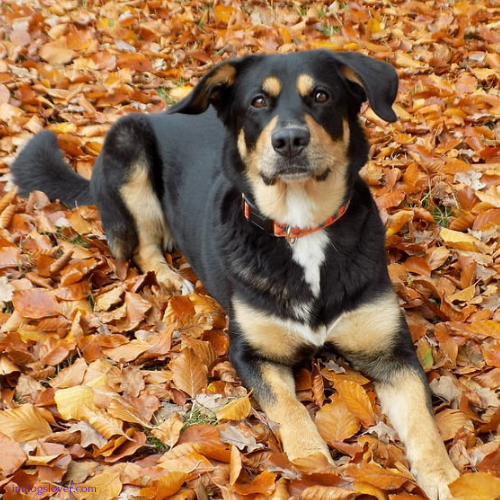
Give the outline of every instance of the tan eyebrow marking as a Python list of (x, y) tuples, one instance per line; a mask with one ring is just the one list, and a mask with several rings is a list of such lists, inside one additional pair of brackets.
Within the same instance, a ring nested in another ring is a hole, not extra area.
[(296, 82), (297, 89), (299, 93), (303, 98), (311, 94), (314, 89), (315, 85), (315, 81), (314, 81), (313, 77), (307, 74), (300, 74), (297, 79), (297, 84)]
[(281, 91), (282, 86), (280, 80), (274, 76), (269, 77), (265, 78), (262, 84), (262, 90), (272, 97), (277, 97)]

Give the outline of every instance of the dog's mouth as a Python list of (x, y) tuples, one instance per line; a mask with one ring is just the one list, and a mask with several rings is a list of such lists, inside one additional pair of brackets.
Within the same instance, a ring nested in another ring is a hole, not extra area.
[(322, 173), (318, 174), (310, 169), (302, 166), (295, 166), (291, 167), (278, 169), (271, 177), (262, 173), (261, 176), (266, 185), (273, 185), (278, 181), (279, 181), (289, 184), (304, 182), (313, 179), (319, 182), (325, 181), (331, 172), (330, 168), (326, 168)]

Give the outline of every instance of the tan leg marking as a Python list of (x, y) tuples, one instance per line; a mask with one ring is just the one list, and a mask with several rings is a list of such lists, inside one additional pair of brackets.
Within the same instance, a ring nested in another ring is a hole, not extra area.
[(171, 292), (180, 291), (187, 294), (191, 285), (167, 265), (163, 249), (172, 245), (173, 239), (159, 201), (151, 185), (146, 166), (139, 162), (133, 166), (130, 178), (120, 189), (120, 193), (125, 204), (135, 220), (138, 238), (138, 246), (134, 252), (133, 260), (142, 272), (152, 271), (156, 273), (157, 280), (166, 291)]
[(292, 325), (286, 325), (269, 315), (260, 311), (256, 310), (239, 300), (233, 300), (233, 308), (236, 320), (242, 331), (246, 342), (265, 358), (283, 363), (292, 362), (299, 349), (307, 344), (296, 329), (292, 329)]
[(272, 77), (268, 77), (263, 81), (262, 86), (262, 90), (272, 97), (276, 97), (280, 94), (282, 86), (280, 81), (277, 77), (271, 76)]
[(299, 93), (303, 98), (309, 95), (313, 92), (315, 86), (315, 82), (312, 76), (305, 74), (300, 74), (297, 79), (296, 86)]
[(342, 350), (348, 352), (373, 354), (379, 351), (387, 351), (394, 336), (400, 326), (401, 314), (396, 295), (392, 291), (372, 302), (361, 306), (354, 310), (343, 314), (333, 325), (326, 340), (332, 343)]
[(266, 364), (262, 365), (262, 376), (264, 381), (271, 389), (274, 397), (267, 400), (258, 401), (269, 419), (280, 425), (280, 435), (284, 450), (291, 461), (320, 454), (326, 457), (329, 462), (333, 463), (327, 446), (321, 437), (307, 410), (297, 399), (295, 393), (295, 385), (291, 369), (281, 365)]
[(408, 370), (395, 373), (392, 384), (384, 383), (375, 384), (383, 411), (389, 416), (390, 420), (406, 447), (411, 469), (419, 484), (432, 500), (453, 500), (448, 485), (459, 476), (449, 457), (435, 422), (426, 405), (425, 389), (421, 380), (414, 372)]
[(397, 303), (396, 295), (391, 291), (377, 300), (342, 315), (332, 327), (327, 339), (344, 352), (352, 354), (352, 361), (358, 357), (375, 364), (380, 353), (380, 372), (385, 373), (386, 382), (376, 382), (375, 384), (382, 407), (407, 449), (407, 455), (412, 471), (420, 485), (432, 500), (453, 500), (446, 485), (458, 477), (458, 473), (449, 458), (433, 417), (428, 408), (424, 383), (411, 368), (405, 368), (397, 365), (384, 367), (383, 354), (392, 351), (392, 342), (400, 327), (401, 313)]

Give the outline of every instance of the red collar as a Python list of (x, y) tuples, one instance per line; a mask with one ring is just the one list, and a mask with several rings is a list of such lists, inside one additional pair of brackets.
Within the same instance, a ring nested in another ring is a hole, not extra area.
[(341, 218), (346, 212), (349, 206), (349, 200), (343, 205), (331, 216), (318, 226), (311, 228), (304, 229), (297, 227), (293, 227), (264, 217), (251, 202), (247, 200), (244, 194), (242, 194), (243, 206), (244, 214), (245, 218), (260, 228), (277, 237), (285, 237), (289, 243), (293, 244), (297, 238), (310, 234), (325, 228), (331, 225)]

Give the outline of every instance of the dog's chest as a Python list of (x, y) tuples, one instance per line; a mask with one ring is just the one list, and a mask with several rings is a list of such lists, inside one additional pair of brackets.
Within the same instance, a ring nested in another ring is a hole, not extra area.
[(315, 299), (319, 297), (321, 290), (321, 268), (326, 258), (326, 249), (329, 242), (328, 236), (323, 229), (314, 233), (301, 237), (292, 244), (292, 259), (303, 268), (304, 276), (304, 281), (308, 284)]

